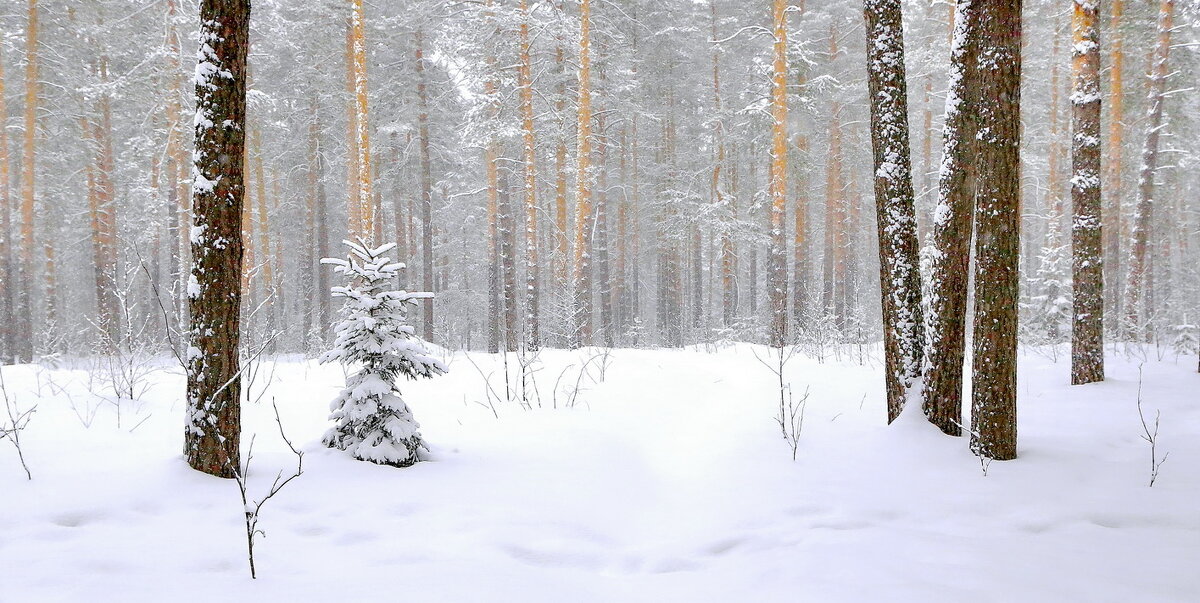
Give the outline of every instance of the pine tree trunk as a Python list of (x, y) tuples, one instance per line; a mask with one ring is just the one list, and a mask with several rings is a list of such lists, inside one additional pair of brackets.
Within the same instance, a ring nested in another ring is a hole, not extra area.
[(787, 92), (788, 63), (787, 58), (787, 0), (773, 0), (773, 30), (774, 46), (771, 97), (772, 142), (768, 192), (771, 202), (768, 225), (769, 241), (767, 276), (768, 299), (771, 312), (769, 342), (772, 347), (782, 348), (787, 340), (788, 313), (787, 308), (787, 270), (786, 266), (787, 242), (785, 220), (787, 201), (787, 117), (788, 113)]
[[(556, 76), (558, 80), (556, 110), (560, 117), (558, 138), (555, 153), (555, 192), (553, 218), (554, 222), (554, 232), (552, 258), (552, 270), (555, 290), (564, 300), (571, 294), (570, 267), (571, 250), (567, 194), (568, 190), (567, 179), (568, 132), (566, 75), (565, 70), (565, 50), (560, 36), (556, 50)], [(558, 11), (562, 13), (562, 1), (558, 5)]]
[(1104, 181), (1102, 187), (1103, 195), (1102, 242), (1104, 249), (1104, 280), (1105, 316), (1111, 332), (1115, 318), (1121, 316), (1122, 264), (1122, 234), (1124, 230), (1123, 136), (1124, 130), (1124, 93), (1123, 89), (1124, 47), (1122, 28), (1122, 20), (1124, 12), (1124, 0), (1111, 0), (1111, 18), (1107, 35), (1109, 52), (1109, 98), (1106, 104), (1109, 112), (1108, 143), (1103, 153)]
[(241, 293), (239, 282), (243, 252), (240, 223), (243, 209), (246, 106), (246, 60), (249, 43), (250, 0), (201, 0), (200, 11), (202, 55), (196, 85), (197, 102), (193, 233), (192, 242), (193, 263), (188, 292), (191, 320), (187, 386), (188, 406), (185, 433), (185, 451), (189, 465), (200, 471), (224, 478), (234, 477), (239, 467), (241, 374), (238, 355)]
[[(423, 290), (428, 293), (434, 291), (433, 274), (433, 241), (432, 186), (429, 126), (429, 108), (425, 69), (423, 38), (423, 30), (418, 30), (416, 36), (416, 46), (415, 57), (416, 61), (418, 101), (419, 109), (418, 118), (421, 182), (421, 203)], [(433, 299), (428, 298), (424, 300), (423, 325), (423, 339), (428, 342), (432, 342), (434, 337), (434, 308)]]
[(1074, 0), (1073, 23), (1072, 157), (1072, 196), (1074, 215), (1072, 232), (1073, 270), (1072, 384), (1083, 384), (1104, 380), (1103, 318), (1104, 314), (1104, 262), (1102, 242), (1101, 178), (1101, 109), (1099, 33), (1097, 26), (1098, 3), (1085, 0)]
[(358, 179), (353, 191), (357, 194), (356, 202), (359, 222), (352, 231), (363, 240), (374, 243), (376, 223), (372, 189), (372, 175), (369, 135), (368, 91), (365, 40), (365, 20), (363, 0), (352, 0), (351, 33), (352, 85), (354, 108), (353, 131), (354, 143), (351, 148), (357, 154), (354, 163), (354, 174)]
[(577, 348), (592, 342), (592, 285), (591, 250), (593, 226), (592, 205), (591, 130), (592, 109), (591, 104), (591, 0), (580, 0), (580, 16), (581, 30), (578, 78), (579, 84), (579, 95), (577, 119), (578, 148), (577, 155), (577, 183), (573, 278), (574, 284), (574, 326), (571, 339), (571, 347)]
[(520, 93), (523, 141), (525, 227), (525, 258), (526, 284), (525, 341), (529, 349), (535, 351), (540, 348), (540, 277), (536, 164), (532, 70), (530, 51), (529, 24), (530, 19), (528, 0), (520, 0), (521, 23), (519, 27), (520, 63), (518, 74)]
[[(101, 92), (97, 103), (99, 116), (98, 123), (91, 129), (95, 155), (92, 223), (93, 227), (93, 254), (97, 307), (97, 322), (102, 334), (103, 349), (113, 351), (120, 340), (120, 310), (117, 294), (118, 281), (117, 208), (113, 177), (114, 162), (112, 139), (112, 122), (111, 99), (108, 92)], [(102, 54), (96, 67), (102, 89), (107, 90), (108, 81), (108, 57)]]
[(1141, 341), (1150, 335), (1143, 306), (1151, 290), (1148, 248), (1152, 226), (1155, 201), (1154, 175), (1158, 165), (1159, 143), (1163, 122), (1163, 112), (1168, 72), (1168, 62), (1173, 22), (1174, 0), (1161, 0), (1159, 5), (1158, 36), (1150, 68), (1148, 108), (1146, 136), (1142, 154), (1142, 164), (1138, 187), (1138, 199), (1133, 218), (1133, 229), (1130, 250), (1130, 261), (1126, 278), (1124, 307), (1125, 313), (1124, 335), (1128, 341)]
[[(11, 186), (9, 166), (9, 142), (6, 127), (0, 127), (0, 316), (15, 316), (14, 298), (13, 291), (19, 284), (14, 282), (12, 234), (13, 220)], [(13, 361), (15, 321), (5, 320), (0, 326), (0, 366)], [(0, 124), (7, 124), (9, 116), (6, 99), (6, 80), (3, 48), (0, 44)]]
[(1008, 460), (1016, 458), (1017, 312), (1021, 190), (1020, 156), (1021, 0), (984, 0), (979, 2), (980, 130), (977, 138), (978, 166), (975, 308), (972, 394), (972, 448), (977, 454), (991, 459)]
[(507, 172), (506, 170), (499, 183), (498, 209), (499, 219), (499, 250), (502, 279), (502, 295), (504, 326), (503, 341), (505, 350), (511, 352), (518, 350), (520, 343), (519, 312), (516, 287), (517, 281), (515, 257), (516, 245), (515, 218)]
[[(35, 236), (34, 212), (36, 189), (36, 137), (39, 94), (38, 27), (39, 14), (36, 0), (29, 0), (26, 39), (25, 92), (24, 97), (24, 127), (21, 181), (21, 238), (17, 261), (17, 275), (14, 281), (17, 287), (16, 316), (30, 317), (32, 310), (32, 289), (34, 281), (33, 255), (35, 246)], [(31, 362), (33, 358), (33, 345), (32, 320), (18, 320), (16, 324), (16, 337), (13, 351), (16, 362)]]
[(889, 424), (896, 419), (903, 408), (907, 389), (920, 376), (924, 341), (917, 235), (909, 153), (909, 135), (901, 1), (897, 0), (867, 0), (864, 4), (868, 54), (868, 74), (875, 173), (874, 183), (880, 256), (881, 294), (885, 346), (885, 372)]
[(977, 118), (979, 111), (979, 68), (978, 63), (980, 15), (979, 6), (971, 0), (958, 0), (951, 54), (950, 86), (946, 102), (942, 160), (939, 177), (938, 196), (931, 225), (930, 292), (928, 322), (928, 353), (923, 394), (923, 406), (926, 416), (946, 434), (961, 436), (962, 404), (967, 298), (975, 201), (975, 155)]

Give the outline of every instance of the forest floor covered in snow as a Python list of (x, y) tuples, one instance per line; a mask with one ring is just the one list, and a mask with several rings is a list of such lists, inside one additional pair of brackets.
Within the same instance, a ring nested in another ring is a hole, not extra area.
[[(320, 445), (328, 408), (344, 377), (343, 368), (288, 358), (261, 363), (244, 412), (243, 450), (256, 433), (249, 495), (260, 498), (277, 473), (292, 471), (296, 459), (280, 438), (271, 401), (275, 401), (288, 437), (304, 452), (304, 473), (263, 507), (256, 553), (259, 580), (249, 580), (241, 502), (236, 484), (190, 471), (182, 458), (183, 374), (164, 359), (139, 400), (113, 405), (87, 360), (3, 368), (8, 393), (20, 407), (38, 406), (20, 440), (34, 480), (28, 481), (9, 442), (0, 442), (0, 601), (340, 601), (393, 599), (423, 601), (1195, 601), (1200, 598), (1200, 386), (1195, 358), (1139, 359), (1112, 353), (1106, 383), (1071, 388), (1068, 359), (1026, 351), (1020, 366), (1018, 461), (992, 463), (985, 477), (965, 438), (945, 437), (913, 411), (887, 427), (879, 357), (793, 358), (784, 371), (796, 398), (809, 391), (796, 461), (777, 424), (778, 387), (766, 348), (740, 345), (711, 350), (543, 351), (535, 375), (542, 402), (489, 401), (483, 375), (491, 375), (495, 394), (505, 396), (498, 356), (454, 354), (448, 376), (401, 386), (430, 446), (429, 461), (404, 469), (371, 465)], [(1150, 422), (1162, 411), (1157, 453), (1170, 453), (1153, 488), (1148, 487), (1150, 455), (1137, 409), (1138, 373), (1143, 362), (1143, 407)]]

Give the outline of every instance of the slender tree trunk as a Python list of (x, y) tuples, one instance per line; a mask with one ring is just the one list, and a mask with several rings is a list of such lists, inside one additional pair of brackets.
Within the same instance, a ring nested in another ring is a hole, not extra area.
[[(421, 203), (423, 290), (431, 293), (434, 289), (433, 276), (433, 245), (432, 188), (429, 125), (429, 110), (423, 42), (423, 30), (418, 30), (416, 36), (416, 60), (418, 103), (418, 122), (421, 171)], [(426, 298), (424, 302), (423, 323), (423, 339), (432, 343), (434, 336), (434, 307), (432, 299)]]
[(202, 51), (197, 69), (196, 94), (197, 101), (193, 232), (192, 243), (193, 264), (188, 289), (191, 321), (187, 387), (188, 405), (185, 430), (185, 451), (189, 465), (200, 471), (228, 479), (239, 471), (241, 373), (238, 355), (241, 293), (239, 282), (243, 251), (240, 226), (244, 193), (243, 160), (245, 153), (246, 93), (246, 60), (249, 43), (250, 0), (200, 0), (200, 42)]
[(773, 0), (773, 28), (774, 50), (771, 99), (772, 129), (772, 144), (768, 191), (771, 202), (769, 218), (768, 284), (767, 285), (771, 316), (769, 341), (772, 347), (782, 348), (787, 340), (788, 308), (786, 255), (787, 251), (787, 240), (785, 222), (787, 199), (787, 117), (788, 113), (787, 92), (788, 63), (787, 58), (787, 0)]
[(572, 334), (571, 347), (577, 348), (590, 343), (592, 338), (592, 271), (590, 258), (593, 220), (592, 209), (591, 127), (592, 114), (591, 95), (591, 0), (580, 0), (580, 16), (581, 30), (578, 78), (579, 84), (579, 95), (577, 119), (578, 146), (577, 157), (577, 183), (573, 278), (574, 284), (574, 327)]
[(536, 157), (532, 71), (530, 52), (529, 24), (530, 20), (528, 0), (520, 0), (522, 21), (519, 27), (520, 65), (518, 72), (518, 86), (520, 90), (523, 144), (525, 224), (525, 258), (526, 284), (525, 343), (530, 350), (540, 349), (540, 277), (537, 190)]
[(1126, 279), (1124, 308), (1125, 312), (1125, 336), (1128, 341), (1139, 341), (1149, 336), (1143, 305), (1151, 289), (1148, 251), (1155, 201), (1154, 173), (1158, 165), (1159, 143), (1161, 131), (1164, 127), (1163, 118), (1171, 34), (1173, 24), (1174, 0), (1161, 0), (1159, 4), (1158, 31), (1157, 43), (1151, 60), (1149, 84), (1148, 113), (1146, 123), (1147, 132), (1142, 154), (1142, 164), (1138, 187), (1138, 198), (1133, 219), (1133, 228), (1128, 271)]
[(975, 199), (975, 157), (977, 122), (979, 111), (979, 48), (980, 8), (975, 0), (958, 0), (951, 54), (950, 84), (946, 102), (942, 160), (939, 177), (938, 198), (934, 211), (931, 231), (932, 243), (928, 324), (929, 340), (923, 399), (923, 408), (929, 420), (948, 435), (961, 436), (963, 381), (967, 300)]
[[(12, 229), (13, 225), (11, 185), (9, 166), (9, 142), (7, 132), (7, 124), (9, 115), (6, 99), (6, 83), (3, 48), (0, 44), (0, 316), (15, 316), (14, 297), (13, 292), (20, 284), (14, 282), (15, 273), (13, 263)], [(0, 365), (12, 363), (15, 341), (15, 321), (6, 320), (0, 326)]]
[(517, 281), (515, 257), (516, 245), (515, 218), (507, 172), (500, 178), (498, 211), (499, 215), (499, 241), (500, 263), (502, 278), (502, 292), (504, 327), (503, 341), (505, 351), (517, 351), (520, 341), (519, 311), (516, 291)]
[(1124, 0), (1112, 0), (1110, 24), (1107, 35), (1110, 60), (1109, 73), (1109, 83), (1110, 93), (1107, 105), (1109, 113), (1108, 144), (1104, 150), (1102, 163), (1104, 169), (1102, 235), (1104, 250), (1104, 294), (1106, 310), (1105, 315), (1110, 324), (1110, 331), (1115, 318), (1121, 316), (1121, 297), (1122, 234), (1124, 230), (1123, 136), (1124, 128), (1124, 93), (1123, 88), (1124, 48), (1122, 28), (1122, 20), (1124, 12)]
[(120, 309), (117, 294), (119, 269), (118, 264), (118, 222), (116, 198), (113, 180), (114, 159), (113, 155), (111, 98), (108, 92), (108, 57), (101, 53), (97, 66), (98, 75), (102, 90), (97, 102), (98, 122), (91, 130), (95, 153), (93, 223), (93, 255), (99, 326), (103, 335), (104, 349), (113, 350), (120, 340)]
[(1020, 156), (1021, 0), (981, 0), (980, 4), (980, 130), (977, 139), (978, 169), (974, 344), (973, 362), (972, 449), (979, 455), (998, 460), (1016, 459), (1017, 312), (1021, 189)]
[(1103, 318), (1104, 314), (1104, 296), (1101, 197), (1101, 136), (1100, 42), (1097, 24), (1098, 3), (1087, 0), (1074, 0), (1073, 20), (1072, 161), (1073, 166), (1072, 193), (1074, 216), (1072, 233), (1073, 253), (1073, 289), (1072, 384), (1084, 384), (1104, 380)]
[[(604, 115), (597, 117), (597, 131), (599, 135), (596, 150), (595, 168), (597, 172), (597, 190), (595, 194), (595, 222), (593, 246), (595, 250), (595, 279), (598, 290), (600, 343), (607, 347), (613, 347), (615, 343), (614, 335), (615, 327), (613, 316), (608, 224), (609, 220), (608, 172), (607, 165), (609, 146)], [(603, 82), (603, 70), (601, 70), (601, 82)]]
[(885, 346), (885, 373), (889, 423), (895, 420), (903, 409), (907, 390), (921, 374), (924, 339), (917, 237), (909, 152), (909, 135), (901, 0), (867, 0), (864, 4), (868, 55), (868, 72), (875, 174), (874, 183), (880, 256), (881, 296)]
[(354, 165), (354, 174), (358, 179), (353, 191), (357, 194), (356, 203), (359, 222), (351, 231), (364, 240), (373, 243), (376, 221), (373, 200), (371, 158), (370, 152), (367, 71), (365, 41), (365, 20), (363, 0), (352, 0), (351, 37), (352, 78), (354, 106), (353, 111), (353, 133), (354, 143), (351, 148), (356, 154)]
[[(556, 50), (556, 74), (558, 81), (556, 111), (560, 117), (558, 138), (555, 154), (554, 243), (552, 257), (552, 271), (556, 290), (566, 299), (570, 290), (570, 251), (569, 218), (567, 195), (567, 168), (568, 142), (567, 97), (564, 43), (560, 36)], [(562, 13), (562, 1), (558, 5), (558, 11)]]
[[(26, 39), (25, 92), (24, 97), (24, 129), (21, 180), (21, 241), (18, 253), (17, 275), (14, 281), (17, 288), (16, 316), (30, 317), (32, 310), (32, 289), (34, 281), (33, 256), (35, 244), (36, 150), (37, 117), (39, 97), (38, 26), (39, 13), (36, 0), (29, 0)], [(30, 362), (33, 358), (33, 347), (32, 320), (18, 320), (16, 324), (16, 339), (13, 351), (17, 362)]]

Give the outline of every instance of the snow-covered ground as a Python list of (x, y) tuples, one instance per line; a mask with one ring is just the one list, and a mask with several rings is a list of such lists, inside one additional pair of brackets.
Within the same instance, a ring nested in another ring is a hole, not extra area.
[[(796, 462), (774, 419), (779, 404), (773, 375), (754, 355), (768, 356), (765, 349), (739, 345), (717, 351), (616, 350), (600, 378), (601, 357), (590, 361), (591, 378), (576, 375), (595, 351), (545, 351), (537, 375), (542, 408), (501, 401), (490, 409), (481, 373), (492, 374), (497, 393), (504, 394), (496, 357), (452, 355), (450, 376), (402, 386), (432, 449), (429, 461), (405, 470), (371, 465), (319, 446), (329, 404), (344, 377), (340, 367), (283, 359), (260, 368), (253, 402), (244, 409), (245, 444), (257, 433), (251, 488), (257, 496), (295, 462), (278, 435), (270, 400), (276, 400), (288, 436), (304, 450), (304, 474), (263, 507), (257, 552), (258, 581), (248, 579), (241, 504), (235, 484), (190, 471), (182, 459), (182, 378), (177, 370), (160, 370), (139, 403), (124, 403), (118, 429), (115, 408), (106, 403), (83, 425), (96, 403), (85, 369), (6, 366), (7, 389), (20, 406), (39, 405), (22, 439), (34, 480), (28, 483), (9, 443), (0, 442), (0, 601), (736, 601), (1200, 601), (1200, 381), (1193, 359), (1145, 360), (1143, 393), (1146, 414), (1163, 413), (1158, 453), (1170, 452), (1154, 488), (1147, 487), (1150, 459), (1135, 405), (1139, 362), (1111, 355), (1108, 383), (1069, 387), (1068, 362), (1026, 353), (1020, 369), (1020, 460), (991, 464), (986, 478), (964, 439), (943, 436), (913, 412), (887, 427), (879, 361), (792, 359), (785, 372), (795, 392), (811, 391)], [(564, 408), (577, 381), (575, 408)]]

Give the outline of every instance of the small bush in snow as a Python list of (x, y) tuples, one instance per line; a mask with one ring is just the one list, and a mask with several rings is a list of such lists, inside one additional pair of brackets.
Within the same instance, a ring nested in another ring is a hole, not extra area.
[(336, 423), (322, 439), (327, 446), (349, 451), (357, 459), (400, 467), (410, 466), (419, 460), (418, 452), (424, 445), (418, 430), (419, 426), (394, 384), (400, 375), (412, 379), (443, 374), (448, 370), (443, 363), (431, 357), (407, 320), (407, 311), (417, 300), (431, 298), (431, 293), (412, 293), (391, 289), (404, 265), (382, 256), (396, 246), (392, 243), (372, 249), (360, 240), (356, 242), (344, 241), (350, 251), (348, 259), (323, 259), (322, 263), (333, 265), (336, 272), (348, 278), (347, 286), (332, 288), (333, 296), (345, 299), (340, 321), (334, 327), (336, 338), (333, 349), (322, 356), (321, 362), (338, 361), (347, 366), (358, 365), (360, 369), (348, 377), (345, 388), (331, 404), (331, 418)]

